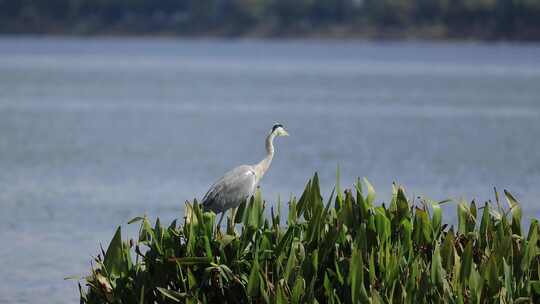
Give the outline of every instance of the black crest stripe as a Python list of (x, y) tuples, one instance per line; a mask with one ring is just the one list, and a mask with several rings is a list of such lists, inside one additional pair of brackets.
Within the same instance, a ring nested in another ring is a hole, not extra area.
[(277, 128), (282, 127), (283, 129), (283, 125), (281, 124), (275, 124), (272, 129), (272, 131), (275, 131)]

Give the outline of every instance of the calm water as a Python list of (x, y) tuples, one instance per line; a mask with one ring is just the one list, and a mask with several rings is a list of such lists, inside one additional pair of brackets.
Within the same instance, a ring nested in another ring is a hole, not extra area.
[(456, 198), (492, 199), (492, 186), (511, 189), (523, 203), (526, 216), (540, 216), (540, 45), (391, 43), (276, 41), (195, 41), (148, 39), (29, 39), (0, 38), (0, 264), (0, 303), (73, 303), (78, 301), (75, 281), (62, 281), (65, 276), (87, 272), (91, 255), (98, 253), (99, 242), (108, 243), (116, 226), (144, 213), (167, 220), (181, 216), (184, 200), (200, 197), (214, 180), (232, 166), (258, 161), (264, 154), (264, 137), (275, 120), (284, 123), (292, 137), (278, 139), (276, 158), (262, 184), (264, 195), (271, 201), (298, 193), (315, 170), (319, 171), (326, 191), (334, 184), (336, 165), (342, 166), (342, 183), (350, 184), (356, 176), (368, 176), (378, 191), (380, 200), (387, 199), (392, 180), (406, 185), (410, 194), (425, 195), (435, 199)]

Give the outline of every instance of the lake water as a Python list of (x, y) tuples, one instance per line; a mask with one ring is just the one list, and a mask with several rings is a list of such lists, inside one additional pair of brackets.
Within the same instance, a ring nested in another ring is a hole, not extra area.
[[(334, 185), (336, 166), (341, 166), (342, 184), (350, 185), (357, 176), (367, 176), (379, 192), (379, 201), (386, 200), (393, 180), (405, 185), (410, 195), (425, 195), (437, 200), (447, 198), (492, 199), (493, 187), (510, 189), (523, 204), (525, 217), (540, 215), (540, 45), (453, 43), (381, 42), (131, 39), (0, 38), (0, 267), (0, 303), (73, 303), (79, 301), (75, 281), (63, 281), (64, 276), (83, 274), (89, 270), (91, 256), (98, 253), (100, 241), (106, 246), (117, 226), (142, 213), (169, 220), (181, 217), (184, 200), (201, 197), (215, 179), (235, 165), (258, 162), (264, 155), (264, 138), (274, 122), (282, 122), (292, 136), (276, 140), (276, 158), (261, 184), (265, 197), (271, 202), (300, 193), (309, 177), (317, 170), (326, 193)], [(454, 206), (445, 209), (448, 217), (454, 213)], [(136, 227), (127, 227), (131, 237)]]

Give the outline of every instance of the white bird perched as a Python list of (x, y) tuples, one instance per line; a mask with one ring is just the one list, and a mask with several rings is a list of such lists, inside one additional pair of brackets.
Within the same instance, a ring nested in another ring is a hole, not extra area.
[(237, 207), (247, 199), (253, 195), (259, 182), (271, 164), (274, 154), (274, 150), (273, 141), (276, 136), (287, 136), (289, 135), (281, 124), (275, 124), (266, 139), (266, 148), (267, 156), (257, 164), (251, 165), (241, 165), (229, 171), (215, 183), (211, 187), (205, 195), (202, 201), (202, 205), (205, 211), (209, 210), (218, 213), (222, 213), (217, 227), (221, 226), (220, 225), (226, 210)]

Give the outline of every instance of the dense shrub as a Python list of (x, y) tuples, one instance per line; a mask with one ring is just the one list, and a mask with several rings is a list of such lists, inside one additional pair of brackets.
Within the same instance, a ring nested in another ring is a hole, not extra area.
[(503, 193), (509, 207), (503, 208), (496, 191), (495, 203), (488, 202), (479, 207), (474, 201), (469, 204), (457, 203), (457, 226), (443, 224), (441, 205), (448, 202), (436, 202), (426, 199), (408, 199), (403, 188), (394, 185), (391, 200), (388, 205), (375, 205), (375, 192), (367, 180), (355, 183), (354, 190), (341, 191), (339, 184), (325, 202), (321, 196), (316, 174), (298, 200), (291, 198), (284, 221), (279, 203), (265, 216), (265, 204), (259, 191), (248, 203), (229, 213), (226, 231), (215, 231), (215, 214), (202, 212), (198, 202), (186, 203), (184, 225), (178, 225), (176, 221), (165, 227), (157, 220), (153, 226), (147, 217), (137, 217), (130, 222), (141, 222), (138, 241), (123, 242), (119, 227), (106, 252), (96, 258), (94, 267), (81, 288), (81, 303), (388, 303), (540, 303), (538, 221), (533, 219), (527, 233), (523, 232), (521, 224), (522, 211), (516, 199), (508, 192)]

